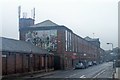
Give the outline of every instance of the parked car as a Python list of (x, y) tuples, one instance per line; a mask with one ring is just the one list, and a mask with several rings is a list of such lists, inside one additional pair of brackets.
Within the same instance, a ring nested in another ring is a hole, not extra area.
[(88, 65), (88, 61), (86, 60), (84, 60), (79, 62), (82, 62), (85, 68), (86, 68), (90, 67)]
[(88, 64), (88, 66), (92, 66), (93, 65), (92, 61), (89, 61)]
[(93, 61), (93, 65), (97, 65), (97, 62), (95, 61)]
[(81, 69), (85, 68), (85, 67), (82, 62), (78, 62), (80, 63), (76, 63), (75, 68), (76, 69)]

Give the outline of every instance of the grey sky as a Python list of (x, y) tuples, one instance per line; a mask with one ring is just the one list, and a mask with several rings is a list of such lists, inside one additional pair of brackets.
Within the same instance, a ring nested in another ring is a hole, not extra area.
[[(22, 12), (27, 12), (27, 16), (30, 17), (31, 17), (31, 10), (34, 6), (36, 9), (36, 16), (35, 23), (38, 23), (48, 19), (60, 25), (64, 25), (69, 28), (75, 33), (82, 37), (84, 37), (89, 36), (93, 38), (93, 33), (95, 33), (94, 38), (98, 38), (99, 36), (101, 43), (101, 47), (104, 49), (111, 49), (111, 45), (110, 45), (105, 44), (108, 42), (112, 42), (114, 45), (114, 47), (118, 46), (118, 1), (120, 0), (1, 0), (1, 6), (2, 8), (0, 12), (2, 19), (0, 22), (2, 22), (2, 35), (0, 33), (0, 36), (11, 38), (18, 39), (19, 35), (18, 28), (18, 6), (21, 5), (22, 7)], [(2, 11), (2, 15), (1, 13)]]

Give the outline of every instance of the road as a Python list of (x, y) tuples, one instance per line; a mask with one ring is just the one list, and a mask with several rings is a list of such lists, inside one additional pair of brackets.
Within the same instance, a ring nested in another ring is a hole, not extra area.
[(113, 63), (112, 62), (108, 62), (106, 63), (105, 63), (97, 65), (92, 66), (86, 69), (80, 69), (72, 70), (60, 71), (54, 74), (47, 76), (41, 78), (112, 78), (113, 68)]

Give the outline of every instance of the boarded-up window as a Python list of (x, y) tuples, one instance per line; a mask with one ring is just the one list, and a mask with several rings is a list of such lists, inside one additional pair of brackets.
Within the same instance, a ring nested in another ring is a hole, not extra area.
[(39, 70), (39, 56), (37, 55), (35, 55), (34, 60), (35, 58), (35, 62), (33, 63), (35, 63), (34, 67), (36, 71)]
[(29, 56), (25, 54), (23, 56), (23, 71), (26, 72), (29, 70), (29, 62), (28, 64), (29, 60)]
[(20, 54), (16, 54), (16, 73), (22, 72), (22, 55)]
[(9, 53), (9, 55), (7, 57), (7, 70), (8, 74), (13, 74), (15, 71), (15, 54)]
[(44, 57), (42, 55), (41, 59), (41, 63), (42, 61), (41, 66), (44, 67)]
[(8, 56), (4, 55), (6, 54), (2, 55), (2, 74), (5, 75), (7, 74), (7, 64), (6, 66), (7, 62), (6, 57)]

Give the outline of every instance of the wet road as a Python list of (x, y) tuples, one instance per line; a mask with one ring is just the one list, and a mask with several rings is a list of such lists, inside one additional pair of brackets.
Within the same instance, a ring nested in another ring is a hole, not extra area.
[(112, 62), (108, 62), (106, 63), (105, 63), (97, 65), (92, 66), (86, 69), (78, 69), (74, 70), (60, 71), (52, 75), (46, 76), (41, 78), (112, 78), (113, 68), (113, 63)]

